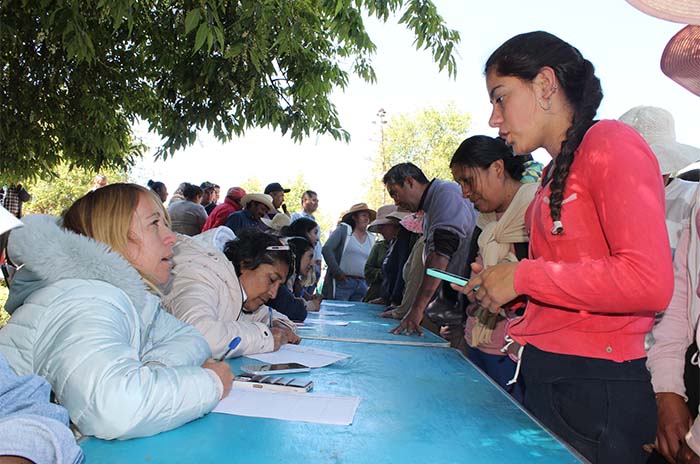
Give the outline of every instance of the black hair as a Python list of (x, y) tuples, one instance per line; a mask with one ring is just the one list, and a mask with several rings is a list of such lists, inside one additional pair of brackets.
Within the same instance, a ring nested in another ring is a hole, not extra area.
[(301, 201), (303, 205), (303, 200), (306, 198), (310, 198), (313, 196), (317, 196), (317, 194), (315, 191), (311, 190), (308, 190), (304, 191), (301, 197)]
[(203, 191), (203, 192), (208, 191), (212, 191), (218, 186), (210, 182), (206, 181), (202, 183), (201, 182), (200, 187)]
[(239, 232), (237, 238), (226, 243), (224, 247), (224, 253), (234, 266), (237, 275), (240, 276), (243, 268), (251, 270), (254, 270), (263, 264), (268, 264), (273, 265), (277, 263), (285, 264), (288, 268), (288, 273), (285, 279), (294, 271), (294, 262), (292, 253), (289, 249), (285, 250), (267, 249), (270, 247), (284, 246), (279, 237), (258, 230), (254, 228), (249, 228)]
[(296, 236), (305, 237), (307, 233), (319, 226), (315, 221), (309, 218), (305, 217), (300, 217), (292, 222), (289, 226), (283, 227), (280, 232), (283, 236), (290, 237)]
[(462, 142), (454, 154), (450, 162), (450, 168), (456, 165), (481, 168), (486, 169), (494, 162), (498, 160), (503, 160), (505, 169), (512, 179), (519, 181), (522, 177), (525, 167), (525, 163), (533, 158), (529, 155), (515, 156), (511, 148), (506, 144), (504, 140), (498, 137), (494, 138), (482, 135), (477, 135), (468, 138)]
[(183, 190), (182, 194), (185, 199), (191, 201), (195, 201), (197, 196), (203, 195), (203, 190), (198, 186), (188, 183)]
[(160, 194), (161, 190), (165, 187), (165, 183), (158, 181), (148, 180), (147, 185), (150, 189), (159, 194)]
[[(603, 96), (602, 89), (592, 64), (582, 56), (578, 49), (550, 33), (539, 31), (522, 34), (512, 37), (491, 54), (485, 65), (485, 74), (492, 71), (501, 76), (513, 76), (525, 81), (532, 81), (544, 67), (552, 67), (561, 88), (573, 110), (573, 117), (555, 162), (547, 168), (552, 170), (551, 179), (550, 211), (553, 221), (560, 222), (564, 189), (575, 152), (589, 128), (595, 123), (594, 118)], [(563, 233), (563, 224), (557, 229), (553, 229), (553, 233)]]
[(356, 221), (354, 219), (352, 214), (346, 216), (341, 219), (341, 223), (344, 223), (349, 225), (354, 232), (354, 230), (356, 225)]
[(408, 162), (400, 163), (389, 169), (382, 179), (384, 184), (398, 184), (402, 186), (407, 177), (411, 177), (419, 183), (428, 185), (429, 181), (421, 169), (412, 163)]
[(297, 273), (300, 272), (301, 264), (301, 260), (304, 254), (309, 250), (313, 251), (313, 247), (308, 239), (304, 237), (300, 236), (296, 236), (287, 238), (287, 243), (293, 253), (294, 259), (294, 268)]

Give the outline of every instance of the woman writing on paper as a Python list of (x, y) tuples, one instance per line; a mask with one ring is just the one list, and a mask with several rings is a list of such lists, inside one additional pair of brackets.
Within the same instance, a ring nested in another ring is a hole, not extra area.
[[(265, 304), (276, 295), (280, 286), (284, 284), (292, 266), (292, 256), (288, 246), (282, 244), (278, 237), (253, 229), (242, 231), (237, 239), (229, 240), (216, 236), (227, 233), (231, 234), (230, 229), (221, 226), (194, 237), (179, 236), (174, 248), (172, 281), (164, 297), (164, 303), (170, 312), (179, 319), (191, 325), (203, 335), (217, 359), (225, 354), (230, 357), (275, 351), (287, 343), (299, 343), (300, 339), (296, 334), (296, 326), (286, 316), (269, 308)], [(229, 344), (235, 337), (240, 337), (240, 344), (233, 350), (229, 351)], [(220, 251), (215, 244), (225, 242), (224, 251)]]

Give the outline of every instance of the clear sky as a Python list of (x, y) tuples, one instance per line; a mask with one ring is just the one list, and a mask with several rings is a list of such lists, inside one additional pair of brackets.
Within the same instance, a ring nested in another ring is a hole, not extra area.
[[(400, 113), (412, 113), (429, 106), (440, 108), (453, 101), (459, 111), (471, 113), (472, 119), (470, 134), (497, 135), (497, 130), (488, 127), (490, 107), (483, 77), (483, 64), (493, 50), (515, 34), (535, 30), (546, 30), (576, 46), (594, 65), (605, 95), (597, 118), (616, 118), (633, 106), (652, 105), (668, 109), (675, 116), (678, 141), (700, 147), (700, 99), (663, 75), (658, 65), (665, 43), (684, 26), (645, 15), (622, 0), (589, 0), (585, 2), (554, 0), (496, 0), (488, 1), (434, 0), (448, 27), (458, 30), (461, 36), (457, 59), (458, 70), (456, 79), (449, 78), (446, 72), (440, 73), (427, 52), (414, 50), (412, 33), (397, 24), (398, 18), (391, 19), (385, 24), (369, 19), (366, 24), (377, 49), (373, 62), (377, 77), (377, 84), (368, 84), (353, 76), (346, 91), (336, 91), (332, 98), (338, 109), (343, 126), (353, 137), (349, 144), (334, 140), (329, 136), (312, 136), (300, 144), (269, 130), (254, 130), (223, 145), (204, 131), (193, 145), (165, 161), (152, 162), (159, 139), (139, 128), (135, 131), (151, 148), (134, 173), (136, 181), (144, 184), (150, 178), (165, 182), (171, 192), (183, 181), (198, 183), (207, 180), (217, 183), (224, 190), (256, 176), (262, 184), (292, 181), (302, 171), (309, 187), (319, 193), (321, 213), (335, 217), (343, 210), (362, 199), (373, 155), (377, 152), (379, 139), (376, 112), (383, 107), (389, 118)], [(297, 210), (297, 199), (286, 199), (291, 211)]]

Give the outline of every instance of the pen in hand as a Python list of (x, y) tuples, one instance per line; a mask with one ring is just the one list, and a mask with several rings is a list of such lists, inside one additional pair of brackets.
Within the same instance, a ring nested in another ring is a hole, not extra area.
[(219, 360), (220, 361), (224, 361), (224, 360), (230, 353), (232, 351), (240, 344), (241, 340), (240, 336), (236, 336), (230, 343), (228, 349), (224, 354)]
[(272, 309), (271, 307), (268, 307), (269, 319), (269, 327), (272, 328), (273, 324)]

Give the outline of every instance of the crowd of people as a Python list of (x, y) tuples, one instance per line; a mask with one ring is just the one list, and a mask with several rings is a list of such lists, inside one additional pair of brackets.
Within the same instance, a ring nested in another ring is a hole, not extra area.
[[(594, 67), (575, 47), (545, 31), (514, 35), (491, 54), (483, 68), (492, 109), (489, 122), (499, 136), (473, 135), (456, 148), (449, 165), (453, 180), (429, 179), (413, 162), (395, 164), (381, 178), (394, 204), (376, 208), (359, 202), (346, 209), (325, 241), (314, 215), (319, 205), (317, 192), (306, 190), (297, 213), (287, 211), (284, 186), (274, 181), (259, 193), (232, 186), (219, 205), (219, 185), (182, 183), (170, 196), (163, 182), (149, 180), (147, 187), (95, 178), (95, 185), (59, 217), (31, 215), (0, 209), (0, 233), (11, 230), (7, 244), (10, 321), (0, 332), (0, 427), (5, 433), (0, 453), (38, 462), (81, 462), (84, 458), (68, 427), (69, 420), (77, 433), (107, 439), (142, 437), (172, 429), (210, 412), (231, 388), (233, 377), (227, 358), (272, 351), (300, 341), (295, 322), (301, 322), (327, 298), (376, 304), (377, 316), (398, 319), (394, 335), (421, 335), (425, 329), (439, 333), (542, 423), (589, 461), (598, 463), (700, 462), (700, 424), (693, 422), (698, 410), (685, 403), (700, 387), (690, 374), (698, 371), (696, 342), (700, 303), (700, 210), (698, 183), (680, 178), (678, 172), (700, 158), (700, 149), (676, 142), (673, 115), (660, 108), (642, 106), (631, 109), (616, 120), (594, 120), (603, 95)], [(661, 69), (700, 96), (700, 72), (691, 77), (675, 72), (689, 34), (700, 43), (700, 26), (689, 26), (667, 46)], [(428, 268), (468, 278), (466, 285), (451, 284), (425, 272)], [(531, 151), (543, 147), (553, 158), (546, 168), (531, 159)], [(21, 185), (6, 189), (5, 194), (22, 195)]]

